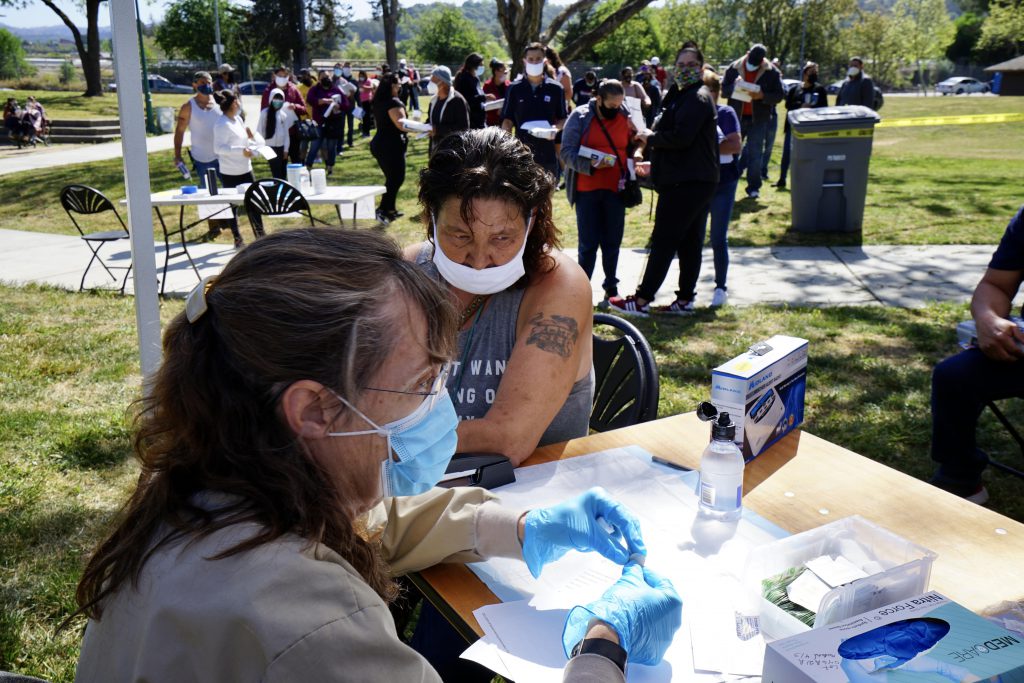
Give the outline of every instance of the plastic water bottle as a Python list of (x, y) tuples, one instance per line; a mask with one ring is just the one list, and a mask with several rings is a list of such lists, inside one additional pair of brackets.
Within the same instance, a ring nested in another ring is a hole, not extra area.
[(176, 166), (179, 171), (184, 179), (190, 179), (191, 175), (187, 167), (183, 161), (177, 161)]
[(744, 469), (744, 457), (734, 442), (736, 428), (728, 413), (718, 413), (712, 424), (712, 439), (702, 454), (700, 469), (700, 487), (699, 514), (705, 517), (723, 521), (734, 521), (740, 517), (742, 510), (742, 493)]

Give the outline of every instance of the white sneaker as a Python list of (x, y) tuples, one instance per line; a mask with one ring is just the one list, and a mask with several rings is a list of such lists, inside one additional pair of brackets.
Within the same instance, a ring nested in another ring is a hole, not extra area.
[(720, 307), (726, 305), (728, 298), (728, 294), (726, 290), (721, 288), (715, 288), (710, 306), (713, 307)]

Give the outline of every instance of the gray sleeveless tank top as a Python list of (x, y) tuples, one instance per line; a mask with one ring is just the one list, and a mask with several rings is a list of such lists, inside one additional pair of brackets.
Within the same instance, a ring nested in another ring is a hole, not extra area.
[[(508, 289), (491, 296), (471, 327), (458, 334), (458, 351), (447, 386), (460, 420), (476, 419), (484, 416), (491, 406), (515, 344), (517, 319), (524, 293), (524, 289)], [(587, 435), (589, 430), (589, 416), (592, 408), (594, 388), (594, 374), (592, 369), (588, 376), (574, 383), (565, 402), (543, 434), (539, 442), (541, 446)], [(416, 262), (428, 274), (439, 281), (443, 281), (431, 259), (432, 247), (427, 243), (417, 256)]]

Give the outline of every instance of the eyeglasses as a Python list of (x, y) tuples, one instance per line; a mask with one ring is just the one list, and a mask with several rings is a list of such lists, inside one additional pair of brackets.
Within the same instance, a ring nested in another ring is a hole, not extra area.
[(373, 391), (409, 395), (423, 396), (429, 410), (433, 408), (446, 385), (453, 364), (450, 361), (443, 364), (437, 373), (419, 383), (415, 389), (411, 390), (401, 390), (370, 387), (366, 387), (366, 391)]

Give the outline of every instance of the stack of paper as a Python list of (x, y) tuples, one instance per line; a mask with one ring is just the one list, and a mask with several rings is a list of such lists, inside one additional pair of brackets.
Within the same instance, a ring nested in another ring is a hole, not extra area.
[[(635, 446), (517, 470), (517, 483), (496, 490), (505, 506), (524, 509), (551, 505), (563, 501), (594, 485), (603, 486), (615, 499), (627, 505), (640, 520), (648, 555), (646, 566), (670, 578), (683, 600), (683, 624), (659, 666), (629, 665), (626, 678), (632, 682), (684, 680), (705, 681), (731, 680), (733, 675), (758, 675), (761, 670), (765, 643), (756, 629), (755, 597), (747, 596), (735, 575), (741, 574), (748, 550), (786, 533), (748, 511), (739, 523), (727, 524), (697, 518), (696, 472), (684, 473), (652, 462), (649, 454)], [(566, 660), (561, 641), (562, 628), (568, 609), (595, 600), (621, 576), (621, 568), (597, 554), (573, 552), (545, 567), (540, 579), (533, 579), (522, 561), (501, 558), (468, 565), (504, 603), (485, 607), (474, 613), (486, 634), (463, 655), (513, 680), (539, 683), (560, 681)]]

